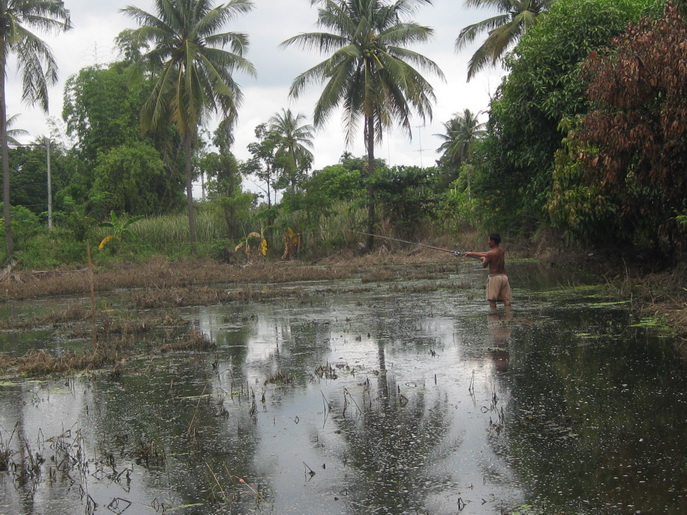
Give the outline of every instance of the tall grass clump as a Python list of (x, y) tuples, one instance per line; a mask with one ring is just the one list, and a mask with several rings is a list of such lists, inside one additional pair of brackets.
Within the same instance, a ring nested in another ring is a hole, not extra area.
[(140, 242), (146, 246), (158, 249), (162, 251), (171, 247), (176, 247), (180, 244), (187, 244), (189, 240), (189, 224), (187, 215), (179, 213), (144, 218), (138, 222), (131, 230), (139, 236)]
[[(171, 258), (176, 258), (191, 255), (189, 227), (189, 221), (186, 213), (175, 213), (142, 219), (131, 228), (139, 237), (136, 243), (151, 253), (155, 252)], [(212, 257), (213, 249), (218, 246), (232, 248), (239, 243), (239, 239), (235, 239), (228, 236), (229, 231), (226, 220), (221, 210), (211, 203), (200, 203), (195, 211), (196, 227), (197, 251), (200, 256)], [(244, 221), (245, 229), (245, 234), (255, 230), (260, 231), (260, 223), (253, 216)]]
[[(188, 216), (184, 213), (177, 213), (143, 218), (131, 229), (138, 237), (136, 242), (129, 241), (125, 246), (130, 247), (133, 243), (138, 247), (140, 252), (151, 254), (160, 254), (170, 258), (177, 258), (191, 255), (190, 237)], [(196, 210), (196, 234), (199, 247), (221, 237), (224, 231), (224, 223), (222, 219), (202, 210)]]

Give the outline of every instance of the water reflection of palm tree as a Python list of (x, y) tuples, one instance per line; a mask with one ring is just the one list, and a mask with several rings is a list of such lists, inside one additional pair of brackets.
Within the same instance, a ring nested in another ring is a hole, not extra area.
[(419, 489), (415, 485), (426, 485), (429, 481), (427, 466), (433, 449), (441, 443), (449, 428), (446, 407), (437, 400), (435, 404), (428, 408), (424, 392), (419, 394), (402, 408), (398, 402), (389, 401), (386, 407), (382, 403), (368, 409), (359, 418), (339, 418), (337, 422), (347, 443), (347, 455), (341, 459), (356, 470), (357, 475), (351, 487), (356, 502), (373, 512), (382, 507), (401, 513), (423, 509), (426, 488)]
[(399, 513), (414, 512), (423, 508), (428, 490), (425, 486), (430, 482), (428, 469), (431, 455), (447, 434), (451, 424), (445, 404), (439, 397), (431, 404), (427, 393), (420, 389), (415, 390), (415, 394), (406, 398), (395, 384), (386, 369), (385, 342), (378, 341), (379, 368), (377, 378), (376, 397), (366, 382), (369, 401), (358, 406), (360, 410), (355, 416), (349, 411), (347, 416), (338, 416), (335, 420), (347, 445), (341, 460), (357, 472), (348, 493), (356, 498), (352, 501), (372, 512), (383, 509)]

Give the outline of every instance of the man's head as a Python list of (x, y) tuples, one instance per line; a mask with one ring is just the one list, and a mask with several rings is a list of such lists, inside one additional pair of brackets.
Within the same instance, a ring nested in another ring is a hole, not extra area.
[(489, 236), (489, 240), (493, 241), (496, 245), (499, 245), (501, 241), (501, 238), (499, 234), (497, 233), (491, 233)]

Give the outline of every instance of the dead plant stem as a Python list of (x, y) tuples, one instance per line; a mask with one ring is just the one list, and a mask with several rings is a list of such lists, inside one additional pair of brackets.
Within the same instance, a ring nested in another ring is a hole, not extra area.
[(88, 273), (90, 290), (91, 304), (92, 328), (92, 335), (93, 343), (96, 343), (97, 334), (96, 313), (95, 289), (94, 286), (94, 275), (92, 257), (90, 244), (87, 240), (86, 245), (87, 249), (88, 267)]
[(192, 419), (187, 430), (187, 434), (189, 437), (192, 433), (193, 424), (194, 424), (199, 407), (199, 405), (204, 396), (204, 394), (207, 388), (207, 384), (205, 384), (203, 389), (196, 405), (196, 407), (194, 411)]

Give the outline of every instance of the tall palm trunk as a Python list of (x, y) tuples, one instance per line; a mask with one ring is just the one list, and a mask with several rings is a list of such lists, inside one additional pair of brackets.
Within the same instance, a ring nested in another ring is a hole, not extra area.
[(191, 250), (195, 252), (196, 238), (196, 227), (193, 202), (193, 175), (192, 152), (192, 138), (190, 130), (187, 129), (184, 133), (183, 140), (185, 164), (185, 174), (188, 212)]
[(7, 134), (7, 115), (5, 74), (6, 64), (6, 54), (4, 50), (0, 50), (0, 73), (2, 73), (0, 80), (0, 142), (2, 162), (3, 178), (3, 212), (7, 255), (9, 260), (13, 259), (14, 249), (13, 239), (11, 229), (10, 206), (10, 179), (9, 156)]
[(375, 207), (373, 189), (371, 179), (374, 173), (374, 120), (372, 116), (365, 116), (365, 132), (366, 146), (368, 157), (367, 175), (368, 181), (367, 186), (368, 208), (367, 230), (366, 251), (371, 252), (374, 246), (374, 239)]

